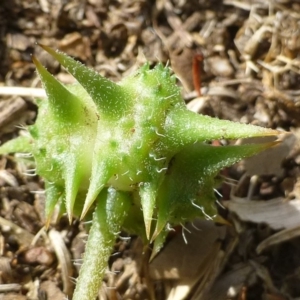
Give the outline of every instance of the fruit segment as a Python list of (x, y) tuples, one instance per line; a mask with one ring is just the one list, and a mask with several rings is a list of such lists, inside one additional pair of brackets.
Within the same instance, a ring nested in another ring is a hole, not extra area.
[(28, 152), (32, 154), (36, 165), (37, 173), (44, 178), (46, 185), (46, 216), (49, 223), (56, 204), (62, 203), (71, 223), (73, 215), (83, 218), (92, 210), (103, 190), (110, 189), (130, 195), (132, 206), (123, 222), (131, 232), (141, 234), (148, 240), (153, 240), (160, 235), (160, 240), (172, 226), (191, 220), (195, 217), (213, 215), (214, 189), (214, 177), (220, 169), (235, 163), (245, 157), (252, 156), (272, 144), (260, 145), (214, 147), (206, 143), (216, 139), (234, 139), (257, 136), (276, 135), (277, 131), (254, 126), (216, 119), (191, 112), (186, 107), (176, 80), (170, 69), (159, 64), (152, 69), (147, 63), (134, 74), (117, 83), (112, 82), (63, 53), (42, 45), (40, 46), (62, 64), (78, 82), (72, 85), (63, 85), (45, 69), (35, 57), (33, 59), (47, 95), (48, 99), (37, 101), (39, 109), (36, 124), (29, 126), (27, 136), (23, 136), (0, 147), (0, 154), (11, 152)]

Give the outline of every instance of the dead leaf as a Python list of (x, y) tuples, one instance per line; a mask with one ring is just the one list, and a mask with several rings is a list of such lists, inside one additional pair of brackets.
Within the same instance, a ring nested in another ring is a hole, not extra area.
[[(296, 142), (296, 137), (292, 134), (284, 134), (280, 136), (281, 143), (275, 147), (270, 148), (254, 156), (244, 160), (244, 165), (247, 175), (251, 176), (258, 175), (274, 175), (279, 177), (283, 175), (282, 163), (284, 159), (288, 156), (294, 146)], [(254, 138), (243, 140), (242, 143), (267, 142), (273, 141), (276, 138), (270, 137), (263, 138)]]
[(300, 200), (296, 199), (297, 200), (286, 201), (282, 198), (279, 198), (266, 201), (252, 201), (241, 199), (236, 198), (232, 199), (228, 203), (228, 210), (236, 214), (240, 220), (245, 222), (262, 223), (266, 224), (275, 230), (286, 229), (293, 228), (300, 225)]
[(182, 235), (179, 234), (173, 238), (159, 254), (154, 258), (149, 267), (150, 277), (154, 280), (168, 280), (171, 290), (167, 299), (171, 300), (184, 299), (191, 291), (197, 282), (207, 276), (214, 277), (213, 273), (217, 274), (219, 270), (216, 264), (220, 258), (219, 253), (221, 244), (220, 240), (224, 238), (225, 231), (225, 227), (217, 227), (212, 221), (196, 220), (193, 224), (189, 224), (183, 230)]

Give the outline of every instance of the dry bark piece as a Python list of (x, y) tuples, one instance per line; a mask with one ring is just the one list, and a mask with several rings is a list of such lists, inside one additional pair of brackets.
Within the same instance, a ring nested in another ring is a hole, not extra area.
[(2, 101), (0, 101), (0, 136), (5, 133), (10, 132), (15, 130), (15, 126), (18, 125), (22, 124), (26, 120), (26, 116), (25, 112), (27, 108), (27, 104), (26, 103), (21, 97), (18, 97), (13, 99)]
[(4, 230), (7, 234), (8, 232), (15, 237), (18, 242), (19, 245), (25, 246), (29, 246), (32, 241), (34, 237), (35, 236), (28, 231), (18, 226), (12, 222), (1, 217), (0, 218), (0, 225), (2, 229), (2, 233)]
[(24, 51), (33, 45), (34, 41), (33, 40), (28, 38), (26, 35), (18, 33), (12, 33), (7, 35), (7, 40), (6, 40), (8, 48), (16, 49), (22, 51)]
[(73, 268), (71, 260), (70, 254), (62, 238), (62, 234), (54, 229), (51, 229), (49, 233), (49, 238), (51, 242), (52, 247), (53, 247), (60, 265), (61, 269), (63, 285), (63, 292), (67, 295), (71, 295), (72, 293), (73, 288), (73, 284), (71, 281), (71, 279), (73, 275)]
[(183, 48), (181, 52), (175, 51), (170, 51), (169, 56), (170, 54), (170, 60), (172, 68), (175, 74), (178, 76), (187, 92), (194, 90), (192, 68), (193, 60), (195, 53), (195, 51), (189, 48)]
[(82, 257), (85, 249), (85, 245), (87, 237), (87, 234), (84, 232), (79, 232), (73, 240), (72, 243), (71, 248), (70, 248), (72, 256), (74, 263), (73, 263), (78, 273), (82, 264)]
[[(101, 290), (104, 292), (108, 287), (115, 288), (117, 292), (125, 291), (122, 294), (128, 299), (135, 299), (136, 297), (140, 297), (143, 299), (150, 299), (149, 294), (153, 284), (149, 280), (147, 270), (146, 272), (144, 263), (148, 264), (148, 256), (143, 253), (143, 248), (144, 246), (140, 238), (137, 238), (130, 242), (131, 246), (129, 250), (128, 257), (116, 260), (112, 265), (110, 272), (107, 273), (108, 281), (106, 287), (101, 287)], [(139, 274), (143, 268), (143, 270), (145, 273), (145, 278), (142, 283)], [(148, 269), (147, 265), (146, 269)], [(115, 275), (119, 274), (119, 276)]]
[(15, 188), (19, 186), (19, 184), (15, 176), (6, 170), (4, 170), (0, 169), (0, 186), (6, 184), (12, 187), (16, 187)]
[(6, 257), (0, 257), (0, 282), (3, 283), (9, 283), (13, 282), (13, 277), (12, 270), (10, 262), (11, 262), (11, 259)]
[(59, 45), (59, 49), (64, 52), (69, 53), (69, 55), (80, 58), (83, 61), (85, 61), (91, 57), (91, 55), (90, 42), (88, 38), (83, 36), (78, 32), (74, 32), (64, 36), (64, 38), (60, 41)]
[(0, 300), (27, 300), (27, 297), (26, 296), (15, 293), (6, 293), (8, 294), (4, 294), (0, 295)]
[[(38, 232), (39, 229), (41, 225), (39, 222), (37, 213), (32, 205), (24, 201), (17, 201), (16, 199), (15, 204), (16, 202), (16, 206), (14, 209), (12, 213), (14, 220), (15, 223), (19, 224), (25, 229), (29, 232), (34, 233)], [(17, 197), (19, 192), (20, 193), (20, 197), (24, 196), (24, 194), (28, 193), (27, 187), (23, 188), (22, 187), (18, 190), (15, 190), (16, 194)]]
[(207, 58), (207, 61), (208, 67), (212, 73), (216, 76), (223, 77), (231, 77), (234, 73), (233, 67), (231, 65), (227, 58), (226, 58), (219, 56), (215, 56)]
[(49, 251), (49, 250), (42, 246), (38, 247), (33, 247), (25, 250), (20, 253), (19, 252), (18, 258), (22, 263), (31, 264), (35, 265), (38, 264), (49, 266), (54, 263), (55, 258), (52, 252)]
[(35, 194), (34, 197), (34, 203), (33, 203), (35, 211), (38, 215), (39, 219), (43, 225), (44, 224), (46, 223), (45, 210), (45, 192), (37, 189), (34, 190), (36, 191), (30, 191)]
[(42, 282), (40, 286), (40, 291), (44, 291), (47, 295), (47, 299), (52, 300), (64, 300), (66, 299), (64, 293), (59, 289), (55, 283), (49, 280)]

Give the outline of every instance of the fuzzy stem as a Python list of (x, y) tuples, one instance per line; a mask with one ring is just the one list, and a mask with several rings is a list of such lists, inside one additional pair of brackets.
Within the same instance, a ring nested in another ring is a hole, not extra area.
[(126, 194), (110, 188), (102, 191), (98, 198), (98, 204), (94, 213), (92, 225), (90, 230), (85, 252), (83, 265), (81, 267), (75, 291), (73, 296), (73, 300), (92, 300), (96, 299), (103, 277), (106, 271), (109, 258), (117, 236), (122, 225), (130, 204), (129, 196)]

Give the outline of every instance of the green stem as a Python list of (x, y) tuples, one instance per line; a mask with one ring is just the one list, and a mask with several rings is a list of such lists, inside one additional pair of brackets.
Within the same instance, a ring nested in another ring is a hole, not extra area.
[(100, 287), (107, 268), (108, 261), (117, 236), (123, 223), (130, 205), (130, 199), (128, 195), (122, 192), (118, 192), (112, 188), (110, 188), (102, 191), (98, 198), (98, 204), (93, 216), (93, 220), (85, 250), (83, 265), (81, 267), (75, 291), (73, 296), (73, 300), (92, 300), (96, 299)]

